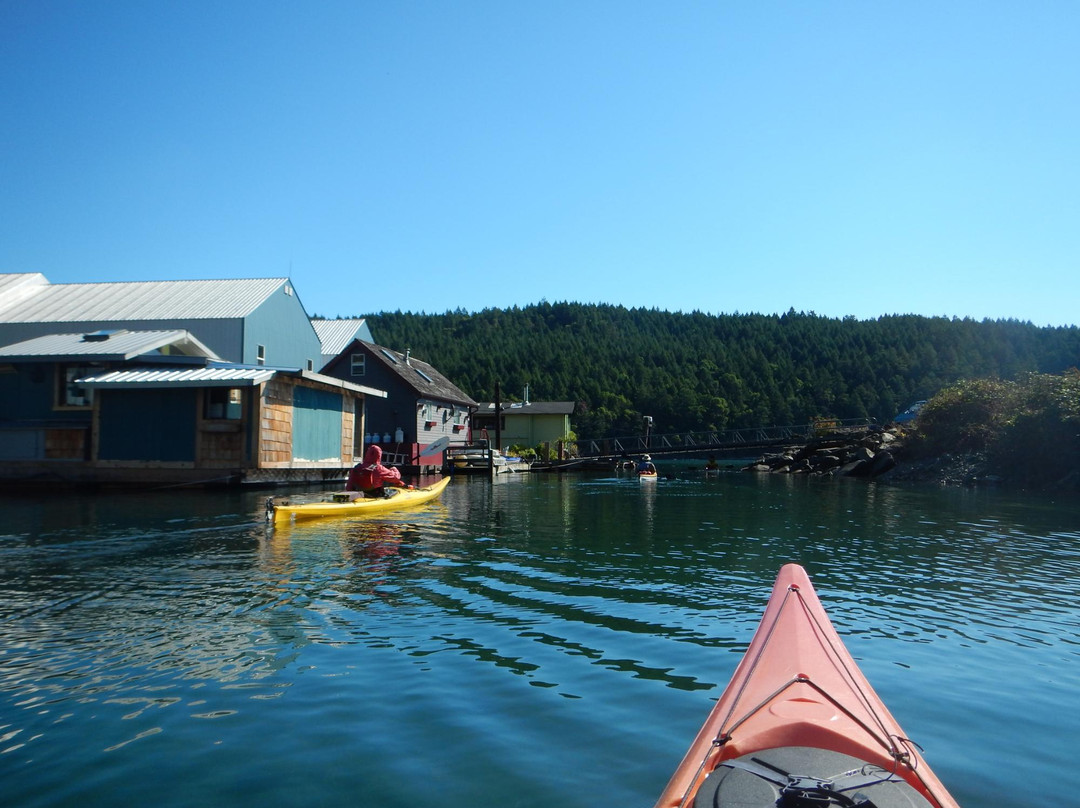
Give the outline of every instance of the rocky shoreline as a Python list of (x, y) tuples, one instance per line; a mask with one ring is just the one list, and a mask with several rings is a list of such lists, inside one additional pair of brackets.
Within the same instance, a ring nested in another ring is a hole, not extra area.
[(905, 453), (905, 432), (901, 426), (891, 425), (848, 433), (827, 435), (812, 439), (805, 444), (787, 447), (777, 453), (763, 456), (742, 470), (757, 473), (804, 474), (814, 476), (839, 476), (896, 481), (928, 482), (943, 485), (995, 485), (1002, 482), (1001, 478), (988, 472), (984, 456), (977, 454), (946, 454), (938, 457), (910, 460)]

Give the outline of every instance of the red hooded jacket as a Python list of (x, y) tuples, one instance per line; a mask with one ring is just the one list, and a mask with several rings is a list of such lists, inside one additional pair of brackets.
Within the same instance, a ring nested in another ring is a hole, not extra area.
[(367, 491), (381, 488), (387, 485), (402, 486), (400, 470), (393, 468), (381, 465), (382, 449), (376, 445), (372, 445), (367, 448), (362, 463), (357, 465), (350, 471), (345, 490), (354, 491)]

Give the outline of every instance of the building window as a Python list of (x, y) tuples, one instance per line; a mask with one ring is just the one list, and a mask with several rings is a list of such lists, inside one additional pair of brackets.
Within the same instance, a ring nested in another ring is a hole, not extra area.
[(56, 406), (60, 408), (91, 408), (93, 403), (93, 390), (76, 384), (76, 379), (90, 375), (93, 371), (89, 365), (83, 364), (59, 365), (58, 371), (56, 397)]
[(265, 365), (265, 346), (260, 344), (257, 347), (257, 354), (256, 363), (259, 365)]
[(205, 418), (211, 420), (242, 420), (242, 388), (222, 388), (209, 388), (206, 392)]
[(366, 355), (361, 353), (355, 353), (350, 355), (350, 375), (356, 377), (361, 377), (365, 375), (366, 369)]
[(309, 359), (307, 361), (307, 370), (309, 371), (313, 371), (313, 360)]

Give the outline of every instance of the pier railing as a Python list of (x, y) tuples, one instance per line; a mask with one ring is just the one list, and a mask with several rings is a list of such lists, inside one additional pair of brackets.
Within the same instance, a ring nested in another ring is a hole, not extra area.
[(647, 453), (660, 455), (669, 454), (689, 454), (713, 451), (727, 451), (742, 448), (751, 449), (797, 441), (801, 441), (868, 428), (872, 422), (869, 418), (819, 420), (803, 425), (755, 427), (711, 432), (686, 432), (666, 434), (655, 434), (577, 441), (578, 457), (583, 458), (615, 457)]

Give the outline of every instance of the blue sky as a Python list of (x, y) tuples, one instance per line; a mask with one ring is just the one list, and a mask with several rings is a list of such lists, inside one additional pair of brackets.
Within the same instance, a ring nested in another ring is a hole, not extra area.
[(0, 0), (0, 272), (41, 272), (53, 282), (291, 276), (308, 313), (334, 317), (392, 310), (443, 312), (566, 300), (710, 313), (807, 311), (863, 319), (896, 313), (1028, 320), (1038, 325), (1080, 324), (1080, 48), (1080, 2), (1009, 1), (612, 2), (364, 2)]

